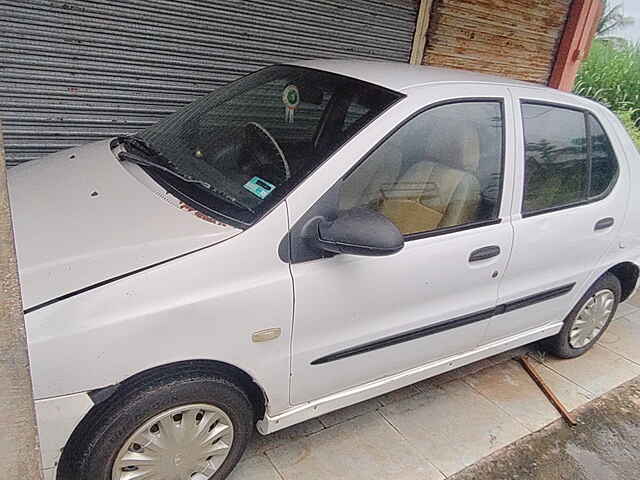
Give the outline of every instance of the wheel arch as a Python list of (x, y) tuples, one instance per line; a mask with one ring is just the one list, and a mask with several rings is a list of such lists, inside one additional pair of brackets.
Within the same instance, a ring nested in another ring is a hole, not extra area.
[(205, 359), (194, 359), (174, 362), (150, 368), (136, 373), (116, 384), (87, 392), (94, 404), (73, 431), (62, 451), (58, 467), (58, 478), (60, 478), (60, 472), (73, 471), (73, 446), (75, 440), (82, 437), (90, 427), (95, 417), (100, 415), (108, 401), (124, 388), (128, 389), (141, 387), (147, 383), (164, 377), (169, 378), (185, 373), (192, 373), (196, 372), (216, 375), (236, 384), (245, 391), (254, 408), (255, 417), (254, 421), (263, 418), (266, 410), (268, 398), (264, 390), (247, 372), (236, 366), (225, 362)]
[(640, 268), (635, 264), (631, 262), (622, 262), (610, 268), (607, 272), (616, 276), (620, 282), (622, 289), (620, 302), (627, 300), (633, 292), (636, 286), (640, 272)]
[(132, 387), (143, 384), (153, 378), (179, 375), (183, 372), (189, 372), (198, 371), (221, 376), (243, 388), (249, 397), (254, 407), (257, 418), (263, 418), (267, 402), (267, 397), (264, 390), (252, 376), (242, 369), (234, 365), (222, 361), (206, 359), (195, 359), (174, 362), (149, 368), (134, 374), (115, 385), (110, 386), (91, 391), (89, 395), (96, 406), (109, 398), (123, 386)]

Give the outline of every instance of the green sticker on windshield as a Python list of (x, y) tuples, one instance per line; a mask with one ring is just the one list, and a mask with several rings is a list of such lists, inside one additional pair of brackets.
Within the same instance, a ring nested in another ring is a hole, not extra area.
[(286, 87), (285, 88), (282, 95), (282, 100), (285, 106), (285, 122), (289, 123), (293, 123), (294, 119), (294, 113), (300, 102), (300, 96), (299, 91), (297, 86), (291, 84)]
[(258, 197), (262, 199), (266, 198), (275, 188), (275, 186), (267, 181), (260, 178), (261, 177), (254, 176), (254, 177), (245, 184), (244, 183), (244, 188), (248, 190), (252, 193)]

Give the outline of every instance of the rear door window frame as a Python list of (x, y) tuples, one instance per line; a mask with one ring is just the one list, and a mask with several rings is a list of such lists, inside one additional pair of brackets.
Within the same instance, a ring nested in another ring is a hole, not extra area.
[[(544, 214), (589, 204), (597, 202), (607, 197), (616, 186), (620, 173), (620, 163), (619, 156), (611, 139), (611, 135), (597, 114), (590, 109), (581, 107), (574, 104), (568, 104), (556, 102), (523, 98), (519, 99), (520, 116), (522, 124), (522, 147), (523, 156), (520, 160), (523, 164), (523, 174), (522, 181), (520, 185), (522, 189), (522, 199), (520, 205), (520, 213), (523, 218)], [(591, 129), (589, 123), (590, 114), (600, 126), (606, 136), (611, 148), (617, 166), (615, 175), (606, 190), (596, 196), (591, 197), (588, 191), (585, 199), (562, 205), (550, 207), (528, 212), (524, 211), (526, 184), (526, 128), (523, 109), (524, 105), (532, 105), (545, 106), (567, 110), (575, 111), (583, 114), (585, 126), (585, 133), (587, 140), (587, 147), (588, 171), (587, 186), (589, 191), (591, 187), (591, 174), (592, 156)]]

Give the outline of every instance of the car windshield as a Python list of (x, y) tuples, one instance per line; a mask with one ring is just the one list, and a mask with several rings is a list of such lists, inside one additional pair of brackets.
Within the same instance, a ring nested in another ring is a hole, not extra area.
[(245, 225), (250, 225), (275, 204), (340, 146), (403, 95), (356, 79), (307, 68), (291, 66), (274, 66), (256, 72), (204, 96), (135, 136), (129, 143), (139, 146), (123, 159), (139, 162), (147, 172), (166, 185), (184, 201), (202, 207)]

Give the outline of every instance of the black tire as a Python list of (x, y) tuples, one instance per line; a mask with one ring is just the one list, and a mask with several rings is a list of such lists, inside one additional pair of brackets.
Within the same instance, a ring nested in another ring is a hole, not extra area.
[(56, 480), (111, 480), (112, 465), (125, 441), (145, 422), (164, 411), (184, 405), (197, 403), (210, 404), (224, 411), (231, 421), (234, 429), (233, 443), (227, 457), (211, 479), (216, 480), (225, 479), (239, 461), (253, 433), (254, 409), (246, 393), (232, 381), (202, 369), (191, 369), (187, 368), (143, 376), (121, 385), (111, 397), (95, 407), (77, 428), (64, 450)]
[[(604, 333), (615, 315), (621, 296), (621, 286), (617, 277), (610, 273), (606, 273), (596, 281), (579, 301), (566, 318), (562, 330), (556, 335), (540, 342), (542, 349), (552, 354), (561, 358), (574, 358), (580, 356), (593, 347)], [(605, 289), (612, 291), (615, 297), (613, 309), (604, 327), (597, 336), (592, 339), (588, 344), (580, 348), (574, 348), (570, 343), (570, 334), (577, 316), (580, 310), (591, 297), (597, 292)]]

